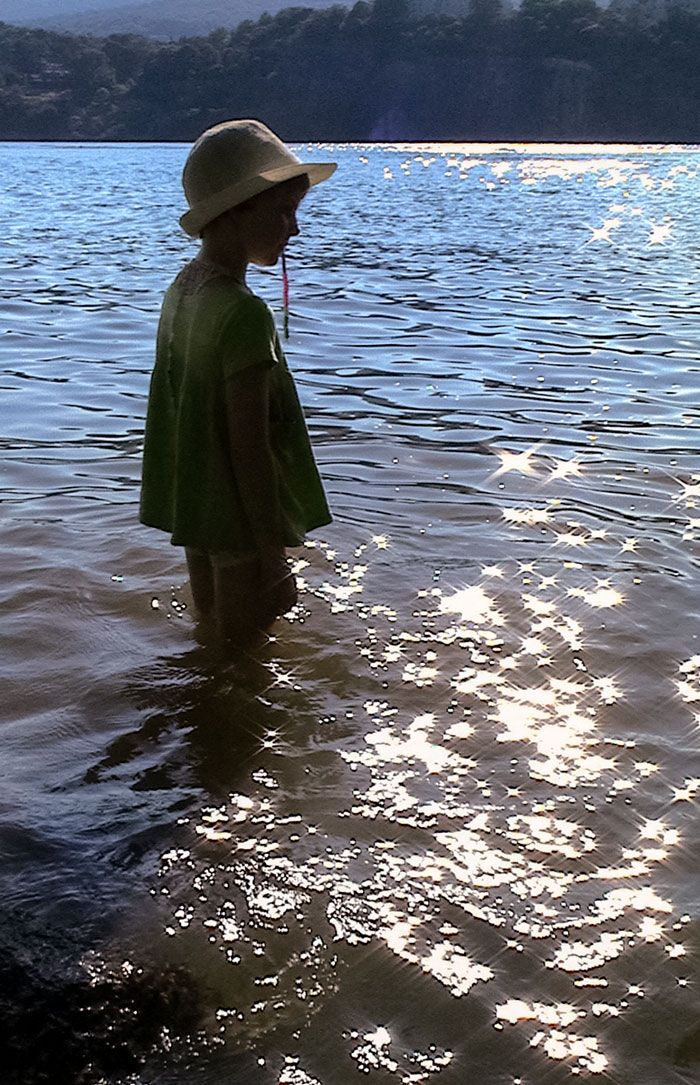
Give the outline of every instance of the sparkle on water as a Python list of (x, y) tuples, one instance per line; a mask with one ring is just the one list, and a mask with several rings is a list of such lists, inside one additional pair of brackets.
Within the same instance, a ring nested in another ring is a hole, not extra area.
[[(340, 800), (336, 816), (311, 825), (277, 802), (274, 757), (248, 793), (239, 793), (189, 826), (190, 845), (164, 856), (157, 889), (174, 909), (165, 929), (174, 939), (204, 927), (211, 954), (222, 954), (237, 973), (235, 1005), (221, 1005), (218, 1032), (234, 1044), (241, 1031), (248, 1038), (290, 1011), (289, 983), (280, 980), (280, 971), (297, 968), (293, 997), (308, 1008), (330, 996), (340, 947), (381, 943), (399, 960), (425, 974), (459, 1000), (477, 989), (492, 1008), (491, 1028), (521, 1030), (529, 1046), (574, 1074), (616, 1076), (605, 1036), (669, 971), (685, 987), (684, 917), (676, 920), (659, 872), (684, 845), (684, 808), (695, 801), (700, 779), (653, 783), (660, 767), (641, 758), (636, 740), (606, 727), (606, 711), (625, 699), (625, 671), (592, 672), (585, 661), (599, 611), (624, 612), (627, 597), (645, 589), (625, 568), (601, 578), (567, 554), (595, 549), (595, 566), (614, 563), (633, 541), (571, 522), (555, 498), (546, 497), (550, 512), (522, 504), (501, 508), (506, 523), (531, 530), (549, 541), (541, 560), (485, 566), (476, 581), (423, 589), (409, 615), (363, 593), (375, 552), (391, 552), (391, 538), (375, 535), (346, 562), (323, 543), (310, 542), (302, 562), (304, 601), (294, 621), (316, 600), (359, 621), (358, 658), (366, 676), (381, 676), (382, 694), (360, 708), (370, 725), (340, 746), (340, 756), (353, 774), (352, 792)], [(348, 1030), (349, 1056), (364, 1073), (380, 1069), (404, 1083), (426, 1082), (450, 1066), (455, 1054), (448, 1049), (413, 1050), (383, 1022), (370, 1031)], [(555, 460), (540, 446), (512, 455), (494, 450), (502, 471), (520, 471), (538, 489), (569, 478), (586, 487), (585, 463)], [(540, 967), (558, 976), (546, 1001), (509, 996), (503, 961), (510, 954), (538, 955)], [(677, 698), (692, 707), (700, 698), (700, 656), (692, 656), (678, 667)], [(669, 480), (668, 505), (685, 504), (697, 483)], [(607, 966), (648, 946), (637, 967), (606, 979)], [(489, 926), (497, 935), (486, 953), (465, 920)], [(292, 1057), (279, 1082), (315, 1082)], [(271, 688), (292, 688), (295, 678), (273, 665)], [(332, 821), (352, 821), (352, 846), (338, 840)], [(285, 738), (271, 734), (266, 749), (284, 757)], [(187, 882), (198, 894), (187, 910), (178, 902)]]

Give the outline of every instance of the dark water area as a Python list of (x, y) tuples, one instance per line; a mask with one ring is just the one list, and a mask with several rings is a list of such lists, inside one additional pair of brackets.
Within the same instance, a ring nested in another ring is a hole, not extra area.
[[(699, 239), (700, 152), (696, 147), (429, 145), (310, 146), (303, 153), (340, 162), (335, 178), (308, 195), (289, 257), (292, 313), (289, 352), (335, 521), (295, 553), (301, 601), (257, 659), (232, 663), (197, 641), (183, 554), (136, 521), (143, 420), (161, 294), (194, 247), (177, 229), (184, 146), (4, 144), (0, 384), (2, 403), (0, 806), (0, 986), (2, 1082), (62, 1085), (350, 1085), (354, 1083), (548, 1085), (584, 1080), (630, 1085), (700, 1082), (699, 907), (700, 674)], [(279, 271), (252, 271), (250, 284), (280, 312)]]

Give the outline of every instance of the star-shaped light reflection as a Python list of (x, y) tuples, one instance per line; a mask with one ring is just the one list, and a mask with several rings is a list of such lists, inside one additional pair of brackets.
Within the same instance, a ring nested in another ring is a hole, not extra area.
[(565, 460), (556, 461), (555, 465), (552, 470), (550, 475), (548, 481), (552, 481), (566, 478), (570, 476), (580, 477), (582, 467), (581, 462), (575, 459)]
[(532, 448), (527, 449), (520, 453), (513, 453), (506, 450), (501, 450), (495, 449), (494, 451), (501, 461), (501, 466), (489, 477), (492, 479), (509, 472), (516, 471), (522, 474), (528, 475), (532, 475), (536, 473), (535, 467), (531, 461), (533, 456), (541, 446), (538, 444)]
[(663, 223), (661, 224), (653, 224), (651, 232), (649, 235), (648, 242), (650, 245), (655, 244), (664, 244), (669, 237), (672, 227), (672, 223)]
[(610, 219), (605, 219), (602, 226), (597, 228), (587, 227), (591, 230), (592, 234), (588, 244), (598, 241), (606, 241), (610, 242), (610, 231), (620, 226), (620, 218), (612, 218)]

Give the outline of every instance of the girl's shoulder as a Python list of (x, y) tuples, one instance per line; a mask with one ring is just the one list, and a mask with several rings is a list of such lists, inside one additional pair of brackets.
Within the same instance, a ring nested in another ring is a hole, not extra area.
[(194, 259), (180, 271), (167, 290), (164, 298), (163, 309), (165, 313), (182, 314), (187, 320), (204, 321), (211, 326), (254, 325), (267, 327), (274, 326), (274, 317), (266, 302), (251, 291), (243, 281), (237, 279), (215, 265), (208, 265)]
[(195, 259), (191, 261), (181, 270), (169, 288), (178, 298), (195, 297), (245, 318), (261, 320), (272, 319), (272, 314), (266, 302), (260, 297), (252, 292), (245, 282), (227, 272), (224, 268)]

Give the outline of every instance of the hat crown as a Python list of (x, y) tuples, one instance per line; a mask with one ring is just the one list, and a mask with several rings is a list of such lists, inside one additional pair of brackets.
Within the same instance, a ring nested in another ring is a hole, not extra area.
[(182, 181), (187, 201), (191, 207), (234, 185), (242, 185), (268, 171), (299, 164), (299, 160), (267, 126), (257, 120), (237, 120), (224, 122), (205, 131), (192, 147), (184, 167)]

